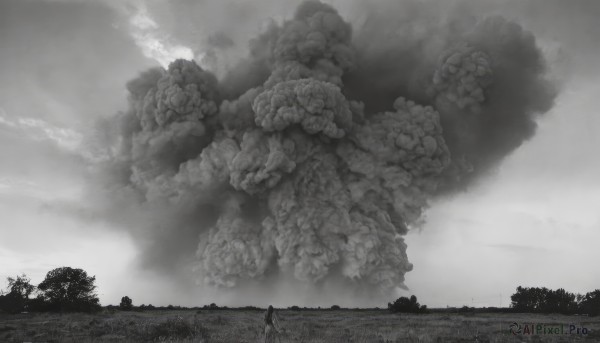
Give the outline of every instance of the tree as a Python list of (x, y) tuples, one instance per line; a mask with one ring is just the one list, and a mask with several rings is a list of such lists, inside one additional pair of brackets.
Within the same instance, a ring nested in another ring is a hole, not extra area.
[(122, 296), (121, 302), (119, 306), (121, 310), (123, 310), (128, 311), (132, 309), (132, 301), (128, 296), (124, 296), (123, 298)]
[(405, 297), (401, 297), (397, 299), (394, 303), (388, 303), (388, 309), (393, 313), (401, 312), (408, 313), (423, 313), (427, 311), (427, 307), (425, 305), (421, 306), (417, 301), (417, 296), (413, 295), (409, 298)]
[(547, 303), (548, 295), (551, 291), (545, 287), (541, 288), (533, 287), (529, 288), (518, 286), (516, 293), (511, 296), (511, 307), (517, 312), (530, 312), (530, 313), (543, 311), (543, 310)]
[(545, 287), (540, 288), (536, 287), (526, 288), (519, 286), (516, 293), (511, 296), (511, 306), (515, 312), (546, 313), (554, 313), (571, 314), (578, 311), (579, 304), (582, 300), (582, 297), (566, 291), (562, 288), (555, 290), (549, 289)]
[(48, 305), (48, 309), (52, 311), (71, 311), (90, 312), (100, 308), (99, 300), (95, 292), (96, 287), (94, 284), (95, 280), (95, 276), (88, 276), (84, 270), (67, 267), (61, 267), (48, 272), (45, 279), (38, 286), (38, 290), (41, 291), (41, 296)]
[(595, 316), (600, 315), (600, 288), (593, 291), (586, 293), (586, 295), (582, 297), (580, 305), (580, 312), (588, 314), (591, 316)]
[(9, 293), (13, 293), (18, 295), (24, 299), (28, 299), (31, 294), (32, 294), (36, 287), (30, 284), (31, 279), (24, 274), (15, 278), (8, 277), (7, 279), (8, 283)]
[(572, 293), (568, 292), (561, 288), (557, 290), (549, 290), (546, 295), (544, 305), (541, 311), (545, 313), (554, 313), (571, 314), (576, 312), (578, 307), (576, 300), (576, 295)]
[(3, 295), (0, 295), (0, 309), (6, 312), (13, 313), (18, 313), (27, 309), (29, 301), (29, 297), (35, 289), (35, 286), (31, 285), (30, 280), (25, 274), (20, 275), (15, 278), (9, 277), (7, 278), (8, 284), (7, 293)]

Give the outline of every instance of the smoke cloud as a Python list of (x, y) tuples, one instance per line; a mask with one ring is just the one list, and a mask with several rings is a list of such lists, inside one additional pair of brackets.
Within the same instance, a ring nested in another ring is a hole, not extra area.
[[(272, 23), (250, 43), (250, 54), (219, 78), (193, 61), (176, 60), (166, 68), (151, 69), (128, 83), (129, 109), (103, 126), (111, 148), (103, 165), (101, 195), (110, 205), (115, 220), (128, 222), (144, 251), (146, 265), (164, 270), (193, 265), (193, 276), (203, 284), (232, 289), (280, 278), (318, 287), (330, 281), (375, 294), (386, 294), (404, 286), (404, 274), (412, 270), (403, 236), (420, 220), (429, 200), (444, 193), (464, 189), (473, 179), (488, 170), (535, 133), (535, 118), (552, 107), (556, 91), (547, 78), (544, 59), (532, 34), (502, 17), (464, 18), (454, 15), (428, 20), (431, 14), (424, 5), (405, 5), (400, 12), (384, 7), (365, 11), (353, 26), (331, 6), (317, 1), (307, 1), (298, 6), (292, 18), (280, 24)], [(216, 32), (211, 43), (225, 48), (233, 44), (225, 32)]]

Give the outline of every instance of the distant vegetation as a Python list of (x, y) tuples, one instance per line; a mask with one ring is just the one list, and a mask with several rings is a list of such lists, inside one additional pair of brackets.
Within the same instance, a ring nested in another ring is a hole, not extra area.
[(128, 311), (133, 309), (132, 300), (127, 296), (123, 296), (125, 297), (122, 297), (119, 307), (122, 310)]
[[(87, 275), (84, 270), (67, 267), (61, 267), (48, 272), (45, 278), (37, 287), (31, 284), (31, 280), (24, 274), (15, 278), (8, 278), (8, 288), (6, 294), (0, 295), (0, 310), (10, 313), (18, 313), (23, 311), (44, 312), (92, 312), (101, 309), (95, 289), (95, 277)], [(29, 297), (35, 293), (34, 299)]]
[(16, 313), (21, 312), (26, 305), (30, 296), (35, 290), (35, 286), (30, 284), (30, 279), (24, 274), (15, 278), (7, 277), (8, 285), (7, 294), (0, 295), (0, 310), (9, 313)]
[(399, 297), (396, 301), (392, 303), (388, 303), (388, 308), (390, 312), (395, 313), (426, 313), (428, 308), (424, 305), (420, 305), (417, 301), (417, 297), (413, 294), (410, 298), (404, 297)]
[[(97, 295), (94, 276), (89, 276), (84, 270), (67, 267), (61, 267), (48, 272), (44, 280), (37, 286), (31, 284), (31, 279), (24, 274), (19, 276), (7, 278), (8, 286), (5, 291), (0, 291), (0, 312), (12, 313), (29, 312), (94, 312), (101, 309)], [(511, 297), (511, 303), (510, 308), (477, 308), (465, 306), (461, 308), (449, 308), (428, 310), (427, 306), (418, 304), (415, 294), (409, 297), (400, 297), (392, 303), (388, 303), (388, 310), (393, 313), (426, 313), (430, 312), (441, 313), (446, 312), (467, 314), (472, 313), (493, 312), (502, 313), (507, 312), (548, 314), (546, 313), (600, 315), (600, 288), (584, 295), (571, 293), (561, 289), (554, 290), (543, 287), (533, 287), (529, 288), (519, 286)], [(143, 304), (135, 307), (132, 300), (129, 296), (123, 296), (118, 306), (110, 305), (104, 307), (110, 311), (186, 310), (190, 309), (199, 311), (231, 310), (264, 311), (263, 308), (251, 306), (232, 308), (225, 306), (219, 306), (214, 303), (200, 307), (186, 307), (169, 305), (161, 307)], [(342, 310), (362, 311), (371, 310), (379, 310), (379, 308), (364, 309), (358, 308), (342, 308), (338, 304), (321, 310), (335, 311)], [(322, 308), (300, 307), (295, 305), (287, 308), (292, 311), (308, 311), (318, 310)]]
[(570, 293), (562, 289), (552, 290), (544, 287), (540, 288), (536, 287), (526, 288), (518, 286), (516, 293), (511, 296), (511, 308), (516, 312), (540, 313), (583, 314), (587, 314), (593, 316), (600, 314), (600, 289), (597, 289), (584, 295)]

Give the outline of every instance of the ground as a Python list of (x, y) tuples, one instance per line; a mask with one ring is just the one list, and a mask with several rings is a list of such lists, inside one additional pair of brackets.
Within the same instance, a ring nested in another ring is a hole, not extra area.
[[(406, 314), (391, 314), (384, 310), (362, 311), (340, 310), (300, 311), (278, 310), (284, 332), (280, 336), (280, 342), (505, 342), (568, 342), (577, 341), (600, 342), (600, 318), (577, 316), (497, 313), (465, 314), (454, 313)], [(249, 310), (185, 310), (132, 312), (106, 311), (96, 314), (20, 314), (16, 315), (0, 314), (0, 342), (191, 342), (263, 342), (262, 312)], [(512, 335), (509, 326), (514, 322), (520, 324), (522, 333), (526, 331), (525, 323), (544, 324), (549, 330), (564, 324), (563, 334)], [(576, 334), (577, 327), (582, 332), (584, 327), (588, 335)], [(565, 333), (572, 328), (573, 334)]]

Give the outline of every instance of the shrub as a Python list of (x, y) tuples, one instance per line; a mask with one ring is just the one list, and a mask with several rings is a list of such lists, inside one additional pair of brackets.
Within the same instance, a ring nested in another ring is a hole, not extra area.
[(577, 300), (579, 297), (572, 293), (568, 292), (563, 289), (554, 290), (543, 287), (542, 288), (534, 287), (529, 288), (518, 286), (516, 292), (511, 297), (511, 308), (516, 312), (554, 313), (571, 314), (577, 312), (579, 307)]
[(25, 300), (15, 293), (8, 293), (8, 294), (0, 296), (0, 308), (3, 312), (15, 314), (15, 313), (19, 313), (23, 311), (25, 307)]
[(119, 307), (122, 310), (129, 311), (133, 309), (132, 300), (127, 296), (123, 296), (125, 297), (122, 297)]
[(586, 293), (586, 295), (582, 297), (580, 305), (580, 312), (587, 314), (591, 316), (595, 316), (600, 315), (600, 288), (593, 291)]
[(409, 298), (405, 297), (401, 297), (397, 299), (394, 303), (388, 303), (388, 310), (393, 313), (424, 313), (428, 310), (426, 306), (421, 306), (417, 301), (417, 297), (413, 295)]
[(457, 311), (460, 313), (473, 313), (475, 312), (475, 308), (471, 307), (465, 305)]
[(29, 297), (36, 287), (30, 284), (30, 279), (24, 274), (15, 278), (7, 277), (8, 285), (7, 293), (1, 292), (0, 299), (0, 310), (9, 313), (19, 313), (28, 309), (28, 306), (30, 301)]

